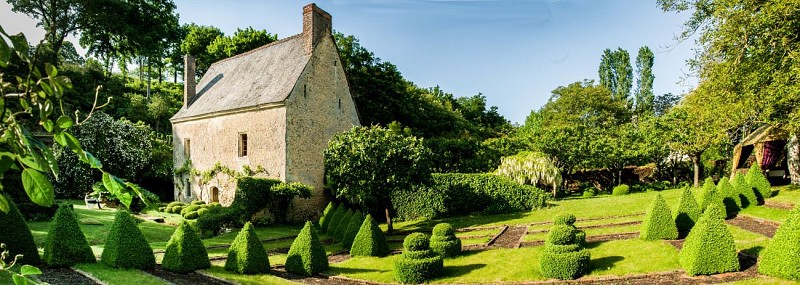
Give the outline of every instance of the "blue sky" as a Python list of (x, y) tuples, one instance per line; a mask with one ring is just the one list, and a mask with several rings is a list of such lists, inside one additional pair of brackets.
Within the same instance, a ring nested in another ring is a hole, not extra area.
[[(485, 95), (489, 104), (498, 106), (500, 113), (513, 122), (522, 123), (532, 109), (537, 109), (547, 102), (553, 89), (583, 79), (597, 79), (597, 68), (603, 49), (621, 47), (629, 51), (633, 61), (640, 46), (647, 45), (655, 52), (654, 94), (672, 93), (683, 94), (695, 85), (696, 79), (684, 80), (690, 72), (685, 61), (692, 57), (695, 44), (691, 41), (679, 43), (674, 40), (688, 14), (663, 13), (653, 1), (629, 0), (327, 0), (318, 0), (317, 5), (332, 14), (334, 29), (358, 37), (362, 45), (384, 60), (395, 63), (406, 78), (423, 87), (438, 86), (457, 96)], [(227, 34), (231, 34), (238, 28), (252, 27), (278, 34), (280, 38), (300, 33), (303, 1), (234, 1), (176, 0), (181, 23), (192, 22), (219, 27)], [(24, 31), (33, 42), (42, 34), (26, 16), (11, 14), (9, 5), (3, 1), (0, 5), (0, 24), (9, 32)]]

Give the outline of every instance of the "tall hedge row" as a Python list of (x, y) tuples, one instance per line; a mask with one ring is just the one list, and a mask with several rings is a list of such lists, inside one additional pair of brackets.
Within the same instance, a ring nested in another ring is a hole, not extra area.
[(550, 196), (547, 192), (532, 186), (521, 185), (509, 179), (492, 174), (473, 174), (448, 173), (444, 174), (433, 174), (430, 185), (417, 187), (407, 191), (395, 191), (392, 195), (391, 200), (398, 217), (406, 220), (420, 218), (436, 218), (465, 215), (474, 213), (489, 214), (520, 212), (525, 212), (534, 209), (544, 207)]
[(721, 216), (723, 211), (721, 204), (711, 204), (704, 214), (701, 217), (689, 234), (679, 254), (679, 262), (688, 275), (707, 275), (727, 272), (738, 271), (740, 268), (733, 236), (728, 229)]
[(800, 204), (790, 213), (789, 218), (779, 227), (772, 240), (761, 256), (762, 258), (759, 265), (759, 273), (797, 281), (800, 281)]
[(678, 230), (671, 211), (665, 200), (659, 193), (651, 204), (646, 214), (640, 233), (640, 238), (647, 240), (670, 239), (676, 239), (678, 236)]
[(96, 258), (83, 233), (75, 216), (72, 205), (60, 204), (49, 229), (45, 245), (43, 258), (46, 264), (51, 267), (55, 268), (62, 267), (68, 267), (80, 263), (92, 263), (96, 262)]

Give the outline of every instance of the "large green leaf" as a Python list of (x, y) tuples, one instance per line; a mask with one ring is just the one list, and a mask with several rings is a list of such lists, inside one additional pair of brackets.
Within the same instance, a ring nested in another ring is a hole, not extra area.
[(22, 265), (22, 267), (20, 269), (20, 274), (25, 275), (38, 275), (42, 274), (42, 272), (39, 268), (29, 265), (25, 264), (27, 265)]
[(18, 54), (21, 58), (26, 59), (28, 58), (29, 46), (28, 42), (24, 34), (20, 33), (19, 33), (15, 35), (10, 35), (9, 38)]
[(0, 39), (0, 67), (7, 67), (10, 57), (11, 53), (11, 49), (10, 48), (6, 42), (1, 36)]
[(54, 198), (54, 193), (53, 186), (43, 173), (33, 169), (28, 168), (23, 170), (21, 176), (24, 188), (30, 199), (35, 203), (42, 206), (49, 207), (52, 205)]
[(97, 169), (101, 169), (102, 167), (102, 163), (94, 156), (89, 152), (84, 152), (86, 159), (84, 162), (89, 164), (91, 168)]
[(57, 119), (56, 124), (60, 129), (64, 130), (69, 128), (73, 126), (73, 121), (68, 117), (66, 116), (62, 116)]
[(15, 161), (14, 156), (12, 153), (7, 152), (3, 152), (1, 153), (0, 154), (0, 176), (8, 170), (14, 165)]
[(121, 195), (123, 193), (125, 186), (123, 181), (115, 176), (106, 172), (104, 172), (102, 177), (102, 181), (105, 188), (114, 195), (117, 196)]
[(4, 195), (0, 195), (0, 211), (2, 211), (4, 213), (8, 213), (9, 209), (9, 204), (5, 196)]

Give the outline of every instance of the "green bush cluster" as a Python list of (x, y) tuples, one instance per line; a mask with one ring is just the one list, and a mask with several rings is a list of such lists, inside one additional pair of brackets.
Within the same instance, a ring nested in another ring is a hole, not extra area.
[(359, 211), (356, 211), (354, 215), (351, 218), (345, 231), (343, 241), (343, 246), (346, 248), (350, 248), (352, 245), (356, 235), (360, 229), (361, 225), (363, 224), (364, 218), (363, 214)]
[(440, 223), (435, 225), (430, 240), (430, 245), (431, 250), (443, 257), (454, 257), (461, 253), (461, 240), (456, 237), (455, 231), (451, 225), (447, 223)]
[(678, 230), (674, 219), (671, 210), (664, 199), (659, 193), (651, 204), (646, 214), (639, 237), (645, 240), (676, 239), (678, 236)]
[(754, 190), (746, 181), (745, 177), (741, 173), (737, 173), (732, 181), (732, 185), (735, 190), (735, 192), (739, 194), (741, 205), (743, 209), (748, 207), (752, 205), (758, 205), (757, 196)]
[(717, 186), (717, 194), (722, 200), (722, 202), (725, 207), (726, 214), (727, 218), (731, 218), (736, 216), (740, 210), (742, 205), (739, 195), (730, 183), (726, 177), (720, 180)]
[(328, 228), (331, 221), (331, 219), (334, 213), (339, 206), (333, 202), (329, 202), (325, 209), (324, 209), (323, 213), (318, 222), (319, 229), (322, 233), (326, 232)]
[(166, 270), (179, 273), (185, 273), (201, 269), (205, 269), (211, 266), (207, 252), (205, 247), (197, 233), (184, 221), (175, 231), (168, 242), (162, 262), (162, 267)]
[(96, 262), (96, 258), (83, 233), (76, 218), (72, 205), (64, 204), (60, 204), (56, 213), (50, 226), (44, 248), (44, 253), (43, 258), (45, 263), (52, 268), (67, 267), (80, 263), (92, 263)]
[(389, 254), (389, 248), (384, 234), (375, 221), (372, 216), (368, 214), (361, 226), (350, 248), (350, 256), (374, 256), (381, 257)]
[(705, 211), (709, 204), (712, 204), (716, 198), (717, 194), (716, 186), (712, 177), (707, 177), (704, 182), (702, 189), (702, 194), (701, 198), (700, 207), (701, 211)]
[(212, 207), (196, 219), (195, 227), (197, 228), (201, 237), (211, 237), (219, 234), (226, 228), (242, 227), (243, 223), (239, 218), (240, 218), (239, 212), (229, 207)]
[(343, 242), (349, 226), (350, 221), (356, 213), (356, 212), (351, 209), (349, 209), (342, 217), (338, 226), (334, 229), (333, 234), (333, 239), (338, 242)]
[(720, 216), (724, 215), (724, 210), (721, 204), (715, 203), (710, 205), (706, 211), (698, 221), (687, 237), (683, 246), (679, 254), (679, 260), (681, 265), (689, 276), (698, 275), (707, 275), (727, 272), (738, 271), (740, 268), (733, 236)]
[(577, 278), (589, 272), (590, 252), (582, 247), (585, 242), (585, 233), (575, 228), (573, 224), (575, 220), (574, 216), (569, 214), (559, 215), (554, 221), (554, 224), (548, 234), (540, 261), (540, 270), (544, 277), (565, 280)]
[(307, 221), (304, 227), (292, 243), (287, 256), (285, 267), (287, 272), (310, 276), (326, 270), (329, 266), (327, 256), (324, 248), (320, 242), (312, 223)]
[(429, 240), (427, 235), (420, 233), (412, 233), (405, 238), (403, 243), (404, 247), (403, 253), (399, 257), (395, 259), (394, 268), (395, 279), (402, 283), (423, 283), (437, 276), (443, 270), (443, 259), (429, 248)]
[(101, 258), (102, 263), (115, 268), (151, 269), (155, 267), (155, 258), (152, 249), (140, 230), (137, 226), (136, 220), (126, 211), (119, 210), (116, 214), (114, 222), (107, 236), (103, 252)]
[(586, 187), (588, 188), (584, 188), (583, 191), (582, 196), (585, 197), (593, 197), (597, 195), (597, 192), (595, 188), (593, 187)]
[(765, 199), (771, 197), (772, 192), (770, 183), (763, 173), (758, 163), (753, 163), (751, 167), (748, 171), (745, 177), (745, 180), (748, 185), (756, 190), (757, 199), (762, 205)]
[(686, 236), (690, 231), (702, 214), (702, 211), (689, 187), (684, 187), (679, 201), (679, 205), (674, 217), (674, 221), (680, 236)]
[(612, 193), (613, 196), (628, 195), (630, 191), (630, 186), (626, 184), (622, 184), (613, 188)]
[(225, 270), (244, 274), (261, 274), (270, 272), (270, 263), (266, 252), (251, 223), (247, 222), (235, 238), (229, 249), (224, 268)]
[(10, 197), (5, 197), (8, 202), (9, 209), (7, 213), (0, 212), (0, 242), (6, 245), (9, 256), (15, 256), (19, 254), (24, 255), (20, 261), (23, 264), (39, 264), (41, 261), (36, 244), (26, 222), (23, 218), (16, 205)]
[(800, 206), (798, 204), (790, 214), (789, 218), (779, 227), (770, 243), (761, 255), (761, 260), (758, 268), (760, 273), (773, 276), (798, 281), (800, 281)]
[(533, 186), (522, 185), (506, 178), (492, 174), (477, 174), (446, 173), (442, 174), (433, 174), (431, 183), (408, 191), (396, 191), (392, 193), (391, 200), (398, 218), (409, 220), (419, 218), (427, 218), (431, 219), (444, 217), (459, 216), (476, 213), (491, 214), (518, 212), (525, 212), (546, 206), (546, 201), (550, 198), (550, 194)]
[(210, 209), (215, 208), (221, 207), (221, 205), (217, 202), (207, 204), (203, 201), (196, 200), (191, 202), (188, 204), (181, 202), (172, 202), (168, 204), (164, 207), (159, 209), (166, 213), (180, 214), (186, 219), (196, 219), (200, 217), (209, 212)]
[(342, 221), (347, 213), (347, 208), (344, 204), (340, 204), (335, 210), (331, 216), (330, 221), (326, 230), (327, 235), (332, 238), (334, 238), (335, 232), (339, 228)]
[(312, 191), (311, 187), (300, 183), (284, 183), (277, 179), (248, 177), (237, 178), (237, 187), (233, 203), (229, 206), (239, 212), (241, 221), (248, 221), (252, 215), (266, 208), (276, 218), (275, 222), (284, 222), (292, 198), (296, 197), (305, 198), (310, 198)]

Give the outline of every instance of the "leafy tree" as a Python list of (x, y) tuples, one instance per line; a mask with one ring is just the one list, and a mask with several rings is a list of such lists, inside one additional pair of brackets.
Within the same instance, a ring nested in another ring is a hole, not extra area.
[(667, 113), (673, 106), (677, 105), (681, 98), (681, 96), (675, 95), (671, 93), (666, 93), (655, 97), (653, 105), (653, 112), (655, 116), (660, 117)]
[(652, 69), (654, 62), (654, 55), (648, 46), (642, 46), (639, 50), (636, 60), (637, 80), (637, 87), (635, 93), (635, 114), (640, 116), (653, 114), (654, 103), (653, 82), (655, 77), (653, 74)]
[(277, 40), (277, 35), (268, 33), (266, 30), (256, 30), (251, 27), (244, 29), (237, 29), (233, 36), (219, 36), (212, 41), (207, 47), (207, 52), (213, 57), (217, 59), (222, 59), (236, 55), (259, 47), (268, 44)]
[(614, 100), (622, 102), (630, 109), (633, 105), (633, 101), (630, 97), (633, 81), (633, 71), (630, 62), (630, 57), (628, 52), (621, 48), (613, 51), (609, 49), (604, 50), (601, 59), (599, 70), (600, 85), (610, 90)]
[(324, 161), (326, 172), (326, 188), (331, 190), (335, 197), (343, 199), (372, 213), (378, 213), (384, 210), (389, 229), (392, 230), (390, 210), (392, 206), (390, 197), (392, 192), (410, 189), (415, 185), (426, 181), (430, 178), (429, 167), (429, 158), (431, 154), (423, 145), (421, 140), (414, 137), (401, 134), (376, 126), (371, 127), (355, 127), (349, 131), (335, 135), (329, 142), (327, 148), (324, 152)]
[(521, 184), (540, 185), (546, 185), (553, 188), (553, 196), (556, 196), (556, 191), (563, 181), (560, 169), (554, 165), (551, 159), (542, 153), (535, 152), (523, 151), (513, 156), (503, 157), (501, 163), (496, 172), (498, 174), (504, 176)]
[(196, 59), (196, 68), (197, 76), (200, 77), (205, 73), (212, 63), (218, 59), (208, 52), (208, 47), (216, 38), (224, 35), (220, 29), (212, 26), (203, 26), (192, 23), (184, 27), (187, 32), (180, 46), (180, 50), (182, 54), (188, 54), (194, 56)]

